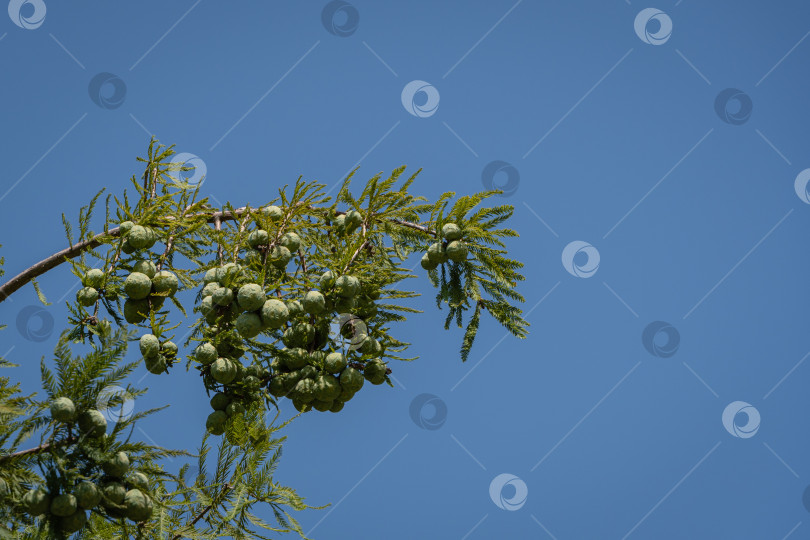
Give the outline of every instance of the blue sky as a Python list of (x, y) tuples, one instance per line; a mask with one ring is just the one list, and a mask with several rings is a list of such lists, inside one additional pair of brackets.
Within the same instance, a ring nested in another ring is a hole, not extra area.
[[(151, 136), (199, 158), (208, 170), (202, 193), (221, 202), (260, 204), (300, 175), (332, 185), (358, 164), (360, 179), (402, 165), (423, 170), (412, 190), (433, 199), (446, 190), (465, 193), (508, 184), (515, 214), (511, 224), (522, 236), (509, 242), (510, 253), (525, 263), (529, 339), (517, 341), (486, 319), (467, 363), (459, 359), (460, 331), (445, 332), (427, 279), (412, 280), (425, 312), (397, 330), (420, 360), (392, 367), (400, 386), (367, 388), (338, 415), (306, 414), (290, 427), (278, 478), (328, 510), (304, 512), (298, 517), (314, 538), (735, 538), (802, 538), (810, 524), (802, 495), (810, 482), (808, 411), (808, 258), (802, 236), (810, 223), (810, 206), (801, 172), (810, 167), (806, 67), (810, 58), (810, 8), (803, 2), (664, 1), (651, 6), (632, 0), (605, 2), (360, 2), (163, 2), (62, 4), (46, 0), (45, 17), (29, 3), (0, 23), (2, 158), (0, 241), (10, 276), (65, 246), (60, 214), (73, 218), (99, 188), (122, 192)], [(40, 280), (52, 304), (42, 315), (56, 326), (37, 341), (37, 318), (27, 319), (37, 299), (29, 286), (0, 306), (4, 345), (27, 391), (39, 390), (38, 358), (51, 352), (77, 284), (65, 266)], [(196, 378), (177, 374), (144, 378), (151, 393), (138, 407), (172, 402), (169, 411), (143, 424), (143, 433), (161, 445), (184, 448), (198, 444), (208, 406)], [(402, 90), (414, 80), (425, 92), (403, 99)], [(88, 87), (100, 72), (107, 84)], [(500, 173), (483, 175), (494, 160)], [(447, 414), (430, 426), (434, 410)]]

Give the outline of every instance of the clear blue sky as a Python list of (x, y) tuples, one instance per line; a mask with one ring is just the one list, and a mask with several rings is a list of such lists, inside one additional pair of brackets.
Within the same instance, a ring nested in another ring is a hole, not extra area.
[[(469, 193), (484, 188), (483, 171), (493, 161), (505, 162), (492, 182), (502, 186), (511, 170), (512, 226), (522, 233), (508, 247), (525, 265), (529, 339), (518, 341), (487, 319), (467, 364), (458, 359), (459, 331), (444, 332), (426, 278), (412, 282), (427, 312), (399, 330), (421, 360), (393, 367), (400, 388), (367, 388), (338, 415), (309, 413), (292, 425), (277, 479), (296, 487), (313, 504), (334, 503), (329, 510), (301, 513), (303, 527), (318, 539), (507, 538), (759, 539), (808, 537), (810, 524), (802, 496), (810, 481), (810, 438), (805, 415), (810, 407), (810, 350), (806, 236), (810, 207), (794, 190), (794, 179), (810, 165), (808, 81), (810, 10), (806, 2), (661, 1), (652, 12), (635, 0), (603, 2), (463, 1), (363, 2), (341, 7), (323, 24), (325, 2), (84, 2), (76, 5), (45, 0), (48, 10), (40, 25), (33, 5), (23, 6), (23, 29), (6, 17), (0, 23), (2, 159), (0, 238), (10, 275), (65, 246), (59, 213), (72, 218), (100, 187), (121, 193), (152, 135), (204, 160), (208, 174), (202, 192), (216, 200), (258, 204), (300, 175), (332, 185), (359, 163), (361, 178), (402, 165), (425, 168), (413, 190), (432, 199), (445, 190)], [(144, 433), (162, 446), (195, 447), (209, 411), (198, 378), (179, 373), (143, 379), (152, 391), (138, 408), (171, 402), (170, 411), (143, 424)], [(58, 333), (34, 342), (16, 328), (16, 319), (36, 298), (28, 287), (0, 306), (0, 320), (10, 325), (1, 339), (27, 390), (39, 390), (38, 359), (50, 352)], [(429, 421), (434, 404), (448, 412), (438, 429), (421, 429), (408, 414), (412, 401), (425, 392), (437, 397), (420, 411)], [(76, 283), (65, 267), (41, 280), (51, 301), (74, 295)], [(512, 511), (499, 508), (490, 496), (490, 482), (504, 472), (519, 478), (498, 490)], [(91, 101), (87, 85), (105, 71), (121, 80), (117, 97), (110, 82)], [(63, 300), (46, 309), (59, 330), (67, 319)], [(413, 80), (424, 90), (403, 106), (402, 91)], [(737, 400), (749, 404), (750, 417), (733, 406), (725, 428), (722, 411)], [(563, 265), (563, 249), (576, 240), (571, 257)]]

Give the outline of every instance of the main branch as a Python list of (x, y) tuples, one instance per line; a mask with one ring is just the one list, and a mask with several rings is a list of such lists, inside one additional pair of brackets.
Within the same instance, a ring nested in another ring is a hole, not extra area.
[[(87, 250), (95, 248), (101, 245), (110, 238), (119, 237), (121, 228), (116, 227), (72, 245), (42, 260), (18, 274), (0, 286), (0, 303), (6, 300), (12, 294), (34, 279), (42, 275), (70, 259), (77, 257)], [(198, 215), (206, 216), (208, 223), (235, 220), (247, 211), (247, 206), (230, 211), (218, 211)], [(436, 232), (424, 226), (411, 222), (399, 220), (389, 220), (392, 223), (417, 230), (436, 237)], [(337, 212), (338, 215), (345, 212)]]
[(75, 437), (69, 437), (63, 440), (53, 443), (46, 443), (36, 447), (20, 451), (10, 454), (0, 456), (0, 463), (13, 459), (30, 455), (36, 454), (47, 451), (53, 447), (72, 444), (76, 442), (79, 438)]

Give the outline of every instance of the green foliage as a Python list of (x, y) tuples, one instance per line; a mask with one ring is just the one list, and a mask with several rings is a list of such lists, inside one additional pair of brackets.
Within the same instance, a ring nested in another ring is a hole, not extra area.
[[(405, 280), (419, 277), (407, 268), (410, 255), (431, 254), (423, 266), (436, 289), (436, 307), (447, 310), (444, 328), (464, 328), (459, 355), (466, 361), (485, 312), (518, 338), (526, 337), (528, 324), (516, 304), (525, 301), (516, 290), (522, 264), (507, 257), (505, 241), (518, 233), (501, 225), (513, 214), (512, 206), (482, 207), (498, 190), (459, 197), (447, 192), (431, 203), (408, 192), (420, 170), (401, 182), (406, 167), (372, 177), (357, 195), (350, 190), (352, 172), (332, 200), (322, 184), (301, 180), (279, 189), (277, 197), (260, 206), (213, 208), (195, 187), (175, 177), (184, 168), (170, 161), (175, 152), (153, 140), (148, 147), (143, 176), (130, 178), (134, 195), (106, 196), (103, 232), (92, 231), (93, 213), (102, 202), (103, 189), (80, 211), (74, 227), (63, 214), (67, 242), (82, 249), (70, 261), (73, 273), (85, 288), (77, 300), (67, 303), (70, 325), (57, 344), (51, 368), (43, 358), (41, 372), (45, 400), (19, 394), (19, 386), (0, 376), (0, 479), (11, 488), (0, 508), (0, 522), (18, 538), (63, 538), (67, 522), (48, 513), (37, 518), (26, 514), (20, 501), (27, 490), (41, 485), (49, 494), (67, 494), (81, 482), (116, 482), (75, 538), (270, 538), (277, 533), (303, 533), (292, 512), (310, 508), (294, 490), (273, 482), (284, 438), (276, 434), (290, 422), (278, 424), (279, 400), (287, 397), (299, 411), (340, 412), (358, 390), (391, 382), (392, 362), (414, 360), (406, 355), (409, 344), (396, 337), (396, 324), (421, 311), (405, 302), (418, 295), (405, 286)], [(199, 474), (189, 479), (187, 465), (175, 473), (165, 470), (165, 458), (188, 456), (186, 452), (167, 449), (134, 440), (136, 422), (163, 409), (152, 409), (119, 419), (100, 437), (93, 434), (92, 411), (111, 386), (122, 392), (107, 396), (111, 410), (146, 393), (124, 382), (141, 362), (123, 360), (129, 343), (146, 335), (140, 348), (147, 370), (180, 378), (193, 368), (207, 393), (216, 395), (197, 459)], [(154, 512), (148, 522), (132, 522), (136, 513), (121, 504), (125, 489), (136, 490), (125, 498), (136, 506), (148, 501)], [(109, 476), (123, 472), (126, 459), (141, 476), (131, 482)], [(271, 508), (275, 523), (266, 523), (256, 515), (258, 508)], [(50, 405), (55, 398), (69, 398), (53, 409), (62, 422), (50, 417)], [(90, 348), (83, 356), (70, 353), (79, 342)], [(34, 448), (20, 452), (23, 441), (40, 440)], [(36, 282), (30, 278), (42, 303), (48, 303)], [(214, 451), (210, 437), (222, 436)], [(75, 406), (77, 419), (71, 419), (70, 402)], [(123, 451), (117, 465), (108, 460)]]
[[(8, 493), (5, 498), (0, 497), (0, 539), (7, 523), (12, 519), (12, 512), (10, 507), (2, 503), (13, 497), (21, 497), (24, 491), (21, 486), (33, 483), (38, 477), (25, 461), (7, 459), (6, 456), (17, 451), (21, 445), (32, 436), (32, 430), (26, 417), (36, 406), (32, 395), (24, 396), (20, 393), (19, 383), (11, 384), (10, 378), (6, 376), (0, 376), (0, 450), (0, 483), (7, 485)], [(0, 369), (18, 367), (4, 359), (0, 358)]]
[[(51, 493), (68, 493), (80, 482), (102, 482), (105, 478), (102, 464), (111, 456), (123, 451), (137, 470), (147, 475), (150, 483), (150, 496), (156, 507), (152, 520), (159, 524), (158, 528), (145, 527), (111, 515), (101, 505), (91, 513), (87, 528), (77, 537), (90, 539), (129, 537), (163, 539), (177, 535), (187, 538), (267, 538), (253, 529), (301, 533), (300, 527), (289, 511), (310, 508), (293, 490), (272, 482), (284, 439), (273, 435), (287, 424), (275, 425), (276, 417), (267, 422), (265, 408), (257, 406), (236, 423), (217, 449), (214, 475), (210, 481), (206, 479), (207, 463), (211, 450), (205, 437), (198, 457), (201, 474), (189, 483), (187, 464), (176, 474), (165, 471), (160, 463), (166, 459), (190, 456), (186, 451), (170, 450), (131, 439), (136, 421), (163, 409), (150, 409), (122, 418), (100, 439), (80, 435), (73, 426), (52, 420), (47, 409), (55, 397), (70, 398), (80, 411), (99, 407), (95, 396), (103, 394), (105, 389), (120, 384), (140, 363), (123, 361), (132, 333), (122, 329), (112, 333), (107, 326), (98, 335), (98, 344), (83, 356), (71, 356), (65, 333), (55, 349), (54, 368), (48, 368), (43, 358), (41, 369), (45, 400), (36, 400), (31, 396), (20, 396), (18, 385), (10, 385), (9, 377), (0, 377), (0, 477), (12, 489), (3, 499), (0, 505), (0, 539), (5, 532), (16, 538), (61, 538), (62, 532), (55, 517), (38, 521), (23, 513), (18, 503), (27, 489), (40, 485)], [(113, 395), (107, 402), (107, 410), (120, 410), (124, 400), (135, 400), (146, 392), (126, 384), (123, 393)], [(277, 525), (265, 524), (252, 512), (257, 505), (267, 505), (277, 518)], [(37, 447), (20, 453), (20, 444), (35, 438)], [(14, 367), (3, 360), (0, 367)]]

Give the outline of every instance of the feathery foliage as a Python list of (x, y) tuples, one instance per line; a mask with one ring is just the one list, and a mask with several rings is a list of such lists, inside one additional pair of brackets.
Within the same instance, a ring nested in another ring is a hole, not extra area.
[[(214, 208), (183, 176), (190, 168), (173, 160), (174, 150), (152, 140), (143, 159), (145, 169), (120, 196), (99, 192), (79, 212), (75, 225), (62, 215), (72, 272), (84, 285), (68, 305), (68, 326), (55, 348), (53, 360), (41, 362), (42, 399), (23, 395), (8, 377), (0, 377), (0, 533), (18, 538), (140, 538), (272, 538), (284, 533), (304, 535), (292, 512), (312, 508), (292, 489), (273, 482), (284, 438), (277, 433), (290, 423), (278, 421), (282, 399), (290, 399), (297, 411), (341, 411), (366, 382), (391, 385), (392, 362), (414, 360), (405, 353), (410, 345), (395, 336), (396, 324), (421, 311), (405, 302), (418, 295), (406, 287), (405, 280), (419, 277), (407, 268), (411, 254), (422, 254), (421, 266), (436, 289), (436, 307), (447, 310), (445, 325), (464, 329), (459, 356), (466, 361), (485, 312), (518, 338), (526, 338), (528, 325), (517, 305), (525, 300), (517, 291), (522, 264), (507, 257), (505, 240), (519, 235), (502, 225), (513, 213), (511, 205), (483, 206), (498, 190), (457, 197), (449, 191), (432, 203), (408, 192), (420, 170), (405, 178), (405, 166), (371, 178), (358, 193), (351, 190), (354, 170), (331, 199), (321, 183), (301, 179), (278, 190), (278, 196), (258, 206)], [(133, 413), (129, 405), (147, 392), (126, 382), (141, 365), (154, 374), (181, 378), (196, 370), (213, 407), (197, 454), (163, 448), (138, 440), (135, 423), (152, 414), (169, 415), (163, 407)], [(196, 465), (168, 472), (167, 458), (195, 457)], [(125, 360), (128, 345), (137, 339), (142, 359)], [(95, 212), (104, 206), (103, 230), (93, 231)], [(32, 271), (29, 280), (43, 304), (48, 302)], [(77, 494), (98, 489), (101, 501), (88, 502)], [(258, 517), (269, 508), (273, 523)], [(74, 347), (89, 348), (82, 354), (73, 354)], [(13, 367), (1, 358), (0, 367)]]

